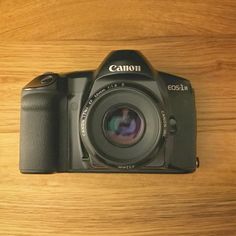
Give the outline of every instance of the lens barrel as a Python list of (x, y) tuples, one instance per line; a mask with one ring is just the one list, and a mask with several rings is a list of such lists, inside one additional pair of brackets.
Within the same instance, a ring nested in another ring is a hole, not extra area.
[(80, 123), (81, 123), (81, 136), (84, 144), (89, 152), (107, 165), (119, 168), (126, 165), (130, 165), (137, 166), (142, 164), (153, 158), (153, 153), (158, 149), (163, 131), (160, 108), (157, 101), (148, 93), (143, 89), (136, 86), (121, 83), (112, 86), (110, 85), (98, 91), (89, 99), (82, 112)]

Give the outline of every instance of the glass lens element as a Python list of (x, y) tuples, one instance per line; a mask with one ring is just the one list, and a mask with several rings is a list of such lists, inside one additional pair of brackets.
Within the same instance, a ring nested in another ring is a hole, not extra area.
[(104, 127), (103, 127), (106, 138), (112, 143), (119, 146), (130, 146), (138, 142), (142, 136), (144, 131), (144, 121), (140, 114), (131, 108), (127, 107), (121, 107), (117, 108), (107, 112), (105, 116), (104, 123)]

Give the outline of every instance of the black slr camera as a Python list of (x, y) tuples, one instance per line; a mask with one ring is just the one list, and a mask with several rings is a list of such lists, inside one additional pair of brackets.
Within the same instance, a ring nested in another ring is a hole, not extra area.
[(179, 77), (154, 70), (145, 58), (138, 51), (130, 50), (118, 50), (110, 53), (97, 70), (73, 72), (64, 74), (48, 73), (38, 76), (23, 88), (21, 106), (20, 162), (20, 172), (25, 173), (81, 172), (101, 172), (182, 173), (192, 172), (197, 168), (196, 149), (196, 119), (194, 93), (189, 81)]

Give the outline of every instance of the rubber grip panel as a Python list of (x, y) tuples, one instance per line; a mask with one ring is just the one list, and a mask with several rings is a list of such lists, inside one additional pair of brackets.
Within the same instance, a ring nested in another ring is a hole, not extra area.
[(59, 127), (58, 100), (58, 95), (56, 91), (34, 93), (29, 91), (28, 94), (23, 95), (22, 99), (21, 116), (20, 148), (20, 171), (23, 173), (51, 173), (56, 171), (57, 165), (57, 160), (59, 147), (58, 146), (59, 140), (58, 130), (59, 132)]

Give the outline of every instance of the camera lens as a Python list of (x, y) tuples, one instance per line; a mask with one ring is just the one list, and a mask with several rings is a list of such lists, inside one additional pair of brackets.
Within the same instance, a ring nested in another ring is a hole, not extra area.
[(105, 136), (108, 140), (109, 141), (115, 145), (127, 147), (133, 145), (138, 142), (141, 138), (143, 134), (145, 125), (144, 124), (144, 120), (140, 113), (131, 108), (127, 106), (121, 106), (123, 107), (114, 108), (107, 112), (104, 119), (103, 129)]
[(105, 93), (104, 90), (97, 91), (91, 99), (89, 99), (81, 114), (81, 136), (86, 149), (96, 158), (100, 161), (110, 166), (121, 168), (124, 165), (133, 165), (137, 166), (147, 162), (156, 155), (155, 154), (161, 146), (162, 125), (159, 103), (150, 95), (143, 90), (132, 86), (120, 87), (111, 86)]

